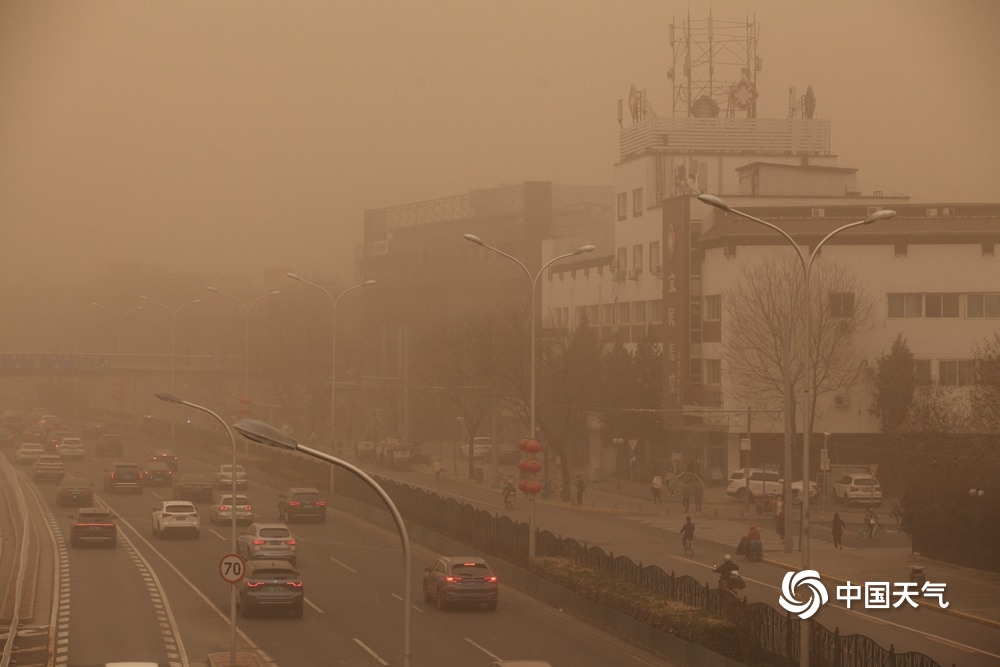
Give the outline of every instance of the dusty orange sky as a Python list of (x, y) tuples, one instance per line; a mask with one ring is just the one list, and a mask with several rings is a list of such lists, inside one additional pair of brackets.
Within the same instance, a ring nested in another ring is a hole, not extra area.
[[(456, 0), (410, 3), (228, 1), (184, 2), (8, 0), (0, 6), (0, 284), (11, 290), (25, 280), (59, 280), (121, 261), (150, 262), (172, 269), (233, 271), (277, 267), (347, 280), (364, 210), (534, 179), (583, 184), (610, 184), (617, 151), (616, 103), (635, 81), (661, 115), (669, 115), (667, 24), (673, 19), (707, 17), (709, 2), (542, 0), (491, 3)], [(813, 86), (818, 99), (817, 116), (832, 119), (834, 148), (842, 166), (858, 167), (862, 188), (907, 193), (919, 201), (998, 201), (1000, 134), (994, 123), (998, 99), (995, 33), (1000, 24), (1000, 3), (984, 0), (841, 0), (829, 3), (716, 0), (710, 4), (716, 19), (760, 22), (759, 117), (785, 117), (789, 86)]]

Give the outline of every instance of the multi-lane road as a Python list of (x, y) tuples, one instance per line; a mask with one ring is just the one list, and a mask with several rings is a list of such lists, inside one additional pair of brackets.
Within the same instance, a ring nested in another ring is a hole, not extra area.
[[(44, 546), (43, 557), (51, 557), (54, 568), (43, 568), (33, 625), (48, 625), (55, 665), (90, 666), (112, 661), (143, 660), (166, 665), (204, 665), (209, 654), (230, 651), (230, 586), (219, 576), (219, 559), (230, 551), (230, 526), (209, 524), (207, 503), (200, 503), (202, 531), (198, 539), (154, 537), (151, 528), (151, 510), (160, 500), (172, 497), (169, 487), (147, 488), (141, 495), (104, 493), (101, 480), (109, 459), (96, 459), (89, 450), (86, 460), (66, 463), (68, 474), (93, 481), (98, 503), (109, 506), (117, 516), (120, 537), (117, 548), (92, 547), (69, 548), (68, 535), (73, 508), (55, 507), (55, 484), (30, 482), (27, 467), (16, 466)], [(307, 602), (304, 617), (237, 618), (237, 651), (255, 653), (262, 663), (286, 667), (305, 665), (402, 665), (402, 557), (398, 536), (339, 512), (334, 503), (326, 524), (293, 523)], [(413, 544), (412, 665), (461, 666), (489, 665), (493, 659), (534, 658), (547, 660), (556, 666), (669, 665), (509, 588), (503, 587), (498, 611), (475, 608), (441, 611), (423, 601), (420, 588), (423, 569), (439, 555)], [(259, 520), (276, 521), (277, 490), (251, 479), (248, 492)], [(181, 471), (208, 473), (217, 463), (208, 455), (202, 460), (181, 457)], [(140, 460), (151, 448), (147, 444), (128, 442), (123, 460)]]

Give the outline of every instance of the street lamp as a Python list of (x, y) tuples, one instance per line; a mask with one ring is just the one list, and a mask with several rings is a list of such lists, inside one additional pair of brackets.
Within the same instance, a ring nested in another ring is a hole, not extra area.
[[(218, 414), (207, 408), (181, 399), (170, 393), (155, 393), (156, 397), (166, 402), (183, 405), (205, 412), (221, 423), (229, 436), (232, 449), (232, 459), (231, 478), (232, 482), (231, 525), (231, 554), (237, 554), (237, 514), (236, 510), (237, 492), (237, 463), (236, 440), (232, 430), (229, 426)], [(230, 665), (237, 665), (236, 658), (236, 590), (237, 582), (232, 582), (230, 598), (231, 652)]]
[[(812, 249), (808, 256), (789, 234), (777, 225), (730, 207), (719, 197), (709, 194), (702, 194), (697, 197), (701, 202), (725, 212), (733, 214), (770, 228), (781, 234), (792, 246), (796, 251), (804, 274), (804, 288), (805, 330), (804, 353), (806, 368), (806, 397), (804, 409), (803, 446), (803, 491), (801, 499), (801, 525), (802, 535), (800, 539), (801, 559), (801, 569), (809, 569), (809, 459), (812, 423), (811, 425), (814, 396), (814, 365), (812, 357), (811, 276), (812, 266), (822, 247), (830, 238), (846, 230), (895, 217), (896, 211), (888, 209), (882, 209), (861, 220), (843, 225), (826, 234)], [(808, 664), (808, 632), (803, 632), (803, 651), (801, 656), (802, 664)], [(786, 486), (785, 500), (787, 504), (788, 495)]]
[(96, 308), (103, 310), (113, 315), (118, 318), (116, 352), (119, 356), (121, 352), (122, 332), (122, 324), (125, 317), (131, 313), (145, 309), (143, 306), (138, 306), (120, 314), (113, 310), (97, 302), (91, 302), (91, 305)]
[(326, 289), (319, 285), (304, 279), (295, 273), (287, 272), (287, 277), (318, 289), (325, 293), (333, 304), (332, 342), (331, 357), (331, 394), (330, 417), (330, 445), (332, 449), (336, 444), (335, 421), (335, 394), (336, 360), (336, 312), (340, 299), (346, 294), (354, 290), (374, 285), (376, 280), (367, 280), (359, 284), (354, 285), (342, 291), (335, 297)]
[[(146, 296), (141, 296), (141, 299), (164, 309), (170, 315), (171, 321), (171, 393), (175, 392), (175, 368), (176, 348), (175, 344), (176, 340), (175, 336), (176, 330), (176, 316), (182, 309), (188, 306), (200, 303), (200, 299), (195, 299), (173, 309), (163, 303), (153, 300)], [(174, 446), (175, 436), (175, 421), (171, 413), (171, 446)]]
[(366, 483), (383, 501), (391, 514), (399, 533), (403, 552), (404, 581), (403, 602), (404, 615), (403, 624), (403, 667), (410, 667), (411, 601), (411, 559), (410, 544), (405, 524), (398, 509), (386, 491), (370, 476), (359, 468), (337, 457), (303, 445), (282, 431), (266, 423), (256, 420), (247, 419), (234, 423), (235, 430), (248, 439), (269, 446), (297, 451), (345, 469)]
[[(516, 263), (524, 272), (529, 281), (531, 289), (531, 305), (530, 316), (531, 320), (530, 373), (530, 417), (529, 438), (536, 438), (536, 328), (536, 303), (537, 281), (547, 267), (560, 260), (595, 250), (595, 245), (584, 245), (571, 252), (557, 256), (542, 265), (538, 272), (533, 276), (525, 264), (511, 255), (493, 246), (487, 244), (474, 234), (464, 234), (463, 238), (483, 248), (498, 254)], [(533, 558), (535, 554), (534, 526), (535, 498), (533, 493), (529, 523), (529, 558)]]
[(214, 287), (209, 286), (207, 289), (212, 292), (235, 301), (239, 304), (243, 311), (246, 319), (245, 334), (245, 342), (244, 395), (248, 398), (250, 397), (249, 376), (250, 327), (250, 311), (254, 305), (262, 300), (279, 294), (280, 292), (276, 290), (258, 297), (246, 304), (237, 297), (221, 291)]

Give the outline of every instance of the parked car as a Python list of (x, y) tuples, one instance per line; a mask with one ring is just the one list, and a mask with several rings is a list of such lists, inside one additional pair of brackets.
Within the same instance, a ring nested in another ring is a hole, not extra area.
[[(211, 476), (215, 487), (221, 489), (231, 489), (232, 485), (232, 464), (222, 464), (217, 471), (213, 472)], [(242, 465), (236, 464), (236, 477), (237, 489), (246, 490), (248, 481), (245, 468)]]
[(859, 473), (852, 473), (843, 476), (833, 483), (835, 500), (849, 505), (855, 502), (865, 504), (873, 504), (880, 507), (882, 500), (882, 492), (878, 480), (869, 474)]
[(76, 515), (69, 518), (73, 519), (70, 529), (70, 547), (77, 547), (82, 545), (96, 543), (105, 544), (113, 548), (117, 545), (117, 525), (114, 521), (115, 517), (111, 511), (97, 507), (84, 507), (79, 509)]
[(104, 433), (100, 435), (95, 446), (95, 452), (97, 456), (116, 456), (120, 457), (124, 455), (124, 449), (121, 435), (112, 433)]
[[(796, 503), (801, 502), (801, 496), (803, 484), (801, 479), (790, 484), (791, 502)], [(809, 497), (811, 500), (819, 496), (819, 483), (810, 481), (809, 486)]]
[(18, 447), (15, 456), (16, 463), (32, 463), (40, 456), (46, 453), (42, 444), (38, 442), (22, 442)]
[(174, 472), (178, 471), (179, 463), (179, 458), (172, 450), (166, 449), (157, 449), (152, 452), (149, 458), (156, 461), (161, 461), (167, 463)]
[(40, 481), (51, 481), (60, 482), (65, 475), (65, 467), (62, 459), (60, 456), (49, 454), (42, 454), (33, 462), (32, 479), (37, 482)]
[(84, 444), (82, 439), (77, 437), (64, 437), (58, 445), (58, 455), (64, 459), (83, 460), (86, 455)]
[(210, 519), (213, 523), (226, 524), (231, 523), (233, 513), (235, 509), (237, 524), (248, 524), (253, 522), (254, 516), (253, 507), (247, 495), (237, 494), (234, 504), (232, 493), (220, 495), (213, 503), (210, 509)]
[(381, 442), (376, 444), (375, 449), (375, 460), (380, 465), (400, 469), (404, 469), (409, 467), (411, 460), (409, 447), (401, 443), (391, 443)]
[(94, 497), (93, 484), (84, 478), (64, 477), (59, 483), (57, 487), (55, 501), (57, 506), (84, 507), (89, 507), (94, 505)]
[(200, 537), (200, 519), (197, 509), (193, 503), (189, 501), (170, 500), (162, 502), (159, 507), (152, 508), (152, 533), (161, 539), (167, 535), (188, 534), (195, 538)]
[(484, 603), (490, 611), (497, 609), (499, 592), (498, 578), (483, 558), (475, 556), (441, 556), (435, 563), (425, 569), (423, 581), (423, 593), (425, 602), (435, 602), (438, 608), (443, 610), (453, 603)]
[(294, 520), (302, 518), (310, 518), (317, 519), (320, 523), (324, 523), (326, 519), (326, 502), (322, 497), (318, 489), (310, 487), (290, 487), (280, 494), (277, 501), (279, 521), (290, 523)]
[[(783, 481), (777, 472), (765, 471), (761, 469), (752, 468), (746, 471), (742, 469), (731, 472), (727, 485), (726, 491), (729, 496), (734, 497), (741, 502), (745, 502), (748, 489), (751, 496), (768, 495), (779, 495), (783, 493)], [(747, 482), (747, 471), (749, 475), (749, 486)]]
[(104, 488), (106, 492), (111, 492), (128, 491), (136, 493), (142, 493), (143, 488), (141, 482), (141, 471), (139, 465), (135, 463), (118, 462), (113, 464), (111, 468), (105, 469), (104, 484)]
[(248, 617), (258, 611), (273, 610), (289, 610), (294, 618), (302, 617), (304, 608), (304, 592), (302, 579), (292, 563), (286, 560), (267, 559), (247, 562), (244, 579), (240, 587), (237, 602), (242, 617)]
[(173, 471), (166, 462), (147, 460), (140, 465), (141, 481), (144, 486), (171, 486), (173, 482)]
[(205, 475), (189, 473), (190, 474), (175, 475), (172, 483), (173, 493), (173, 499), (178, 500), (205, 501), (211, 501), (214, 490), (212, 483), (209, 477)]
[(286, 560), (295, 565), (297, 558), (297, 540), (286, 525), (282, 523), (274, 523), (256, 522), (251, 524), (237, 537), (237, 552), (248, 560), (259, 559), (279, 559)]

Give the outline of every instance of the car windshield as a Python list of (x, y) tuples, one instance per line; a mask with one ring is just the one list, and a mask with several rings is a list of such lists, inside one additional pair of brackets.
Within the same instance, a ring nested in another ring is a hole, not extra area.
[[(232, 496), (221, 496), (219, 502), (220, 505), (225, 505), (232, 504)], [(244, 505), (249, 503), (249, 499), (245, 496), (236, 496), (236, 504)]]
[(164, 510), (169, 513), (191, 513), (196, 511), (192, 505), (186, 504), (178, 504), (174, 505), (167, 505)]
[(856, 478), (853, 483), (858, 486), (871, 486), (877, 483), (870, 478)]
[(482, 563), (465, 563), (463, 564), (458, 564), (452, 567), (452, 572), (457, 575), (472, 577), (486, 577), (491, 575), (491, 571), (487, 565)]
[(297, 573), (291, 570), (283, 569), (257, 569), (252, 576), (255, 579), (270, 579), (293, 580), (298, 578)]
[(77, 522), (86, 522), (90, 523), (97, 522), (111, 522), (111, 516), (109, 513), (101, 512), (94, 512), (92, 513), (80, 513), (77, 518)]
[(264, 528), (260, 529), (259, 534), (261, 537), (274, 538), (284, 538), (290, 536), (290, 531), (286, 528), (280, 528), (276, 527), (274, 528)]
[(313, 502), (320, 499), (319, 493), (313, 492), (300, 492), (292, 494), (292, 498), (300, 502)]

